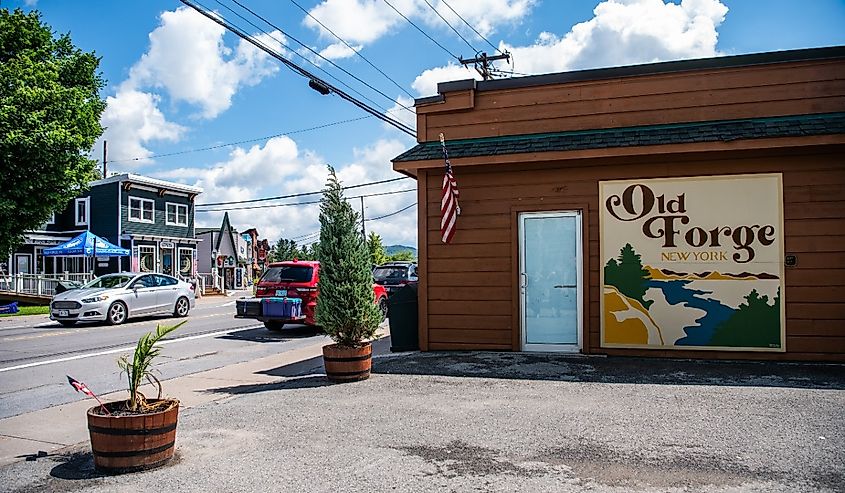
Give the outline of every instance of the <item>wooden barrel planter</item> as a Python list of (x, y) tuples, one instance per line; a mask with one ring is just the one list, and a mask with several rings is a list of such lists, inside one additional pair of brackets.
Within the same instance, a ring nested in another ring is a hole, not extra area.
[(372, 357), (372, 348), (369, 342), (360, 347), (351, 347), (341, 346), (334, 344), (323, 346), (323, 353), (324, 365), (327, 377), (331, 380), (337, 382), (348, 382), (364, 380), (370, 377)]
[[(174, 456), (179, 402), (173, 400), (173, 405), (162, 411), (145, 414), (114, 416), (103, 415), (99, 406), (89, 409), (87, 414), (94, 464), (97, 470), (113, 474), (137, 471), (161, 466)], [(119, 407), (106, 404), (111, 412)]]

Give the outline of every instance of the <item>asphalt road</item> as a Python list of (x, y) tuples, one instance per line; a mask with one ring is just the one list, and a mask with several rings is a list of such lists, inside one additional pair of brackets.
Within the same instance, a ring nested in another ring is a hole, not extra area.
[[(150, 317), (133, 320), (123, 325), (82, 324), (68, 329), (45, 317), (5, 318), (0, 328), (0, 419), (81, 399), (68, 383), (65, 375), (69, 375), (87, 384), (95, 393), (102, 394), (126, 388), (125, 378), (117, 365), (117, 359), (124, 354), (130, 354), (140, 335), (155, 329), (156, 325), (177, 323), (183, 319), (160, 317)], [(241, 362), (310, 344), (325, 337), (313, 329), (303, 326), (288, 326), (281, 332), (270, 332), (258, 321), (234, 318), (235, 297), (209, 297), (200, 300), (186, 319), (187, 323), (164, 341), (157, 367), (163, 380)]]

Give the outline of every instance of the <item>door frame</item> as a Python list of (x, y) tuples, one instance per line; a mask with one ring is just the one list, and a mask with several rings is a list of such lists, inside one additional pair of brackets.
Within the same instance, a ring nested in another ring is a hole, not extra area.
[[(517, 225), (517, 282), (516, 289), (518, 296), (518, 306), (519, 350), (527, 352), (563, 352), (578, 353), (582, 352), (584, 345), (584, 280), (583, 209), (564, 209), (549, 211), (521, 211), (516, 213)], [(522, 290), (522, 273), (525, 265), (524, 230), (524, 219), (529, 218), (553, 218), (556, 217), (575, 217), (576, 280), (577, 284), (576, 291), (576, 344), (530, 344), (526, 342), (525, 306), (526, 298)]]

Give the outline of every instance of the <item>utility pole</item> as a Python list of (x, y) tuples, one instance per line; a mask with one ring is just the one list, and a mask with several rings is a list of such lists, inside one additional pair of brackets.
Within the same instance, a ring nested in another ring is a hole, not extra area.
[(367, 239), (365, 227), (364, 206), (364, 197), (360, 195), (361, 203), (361, 214), (362, 228), (362, 232), (365, 243), (366, 243)]
[(510, 53), (506, 52), (500, 55), (488, 56), (486, 52), (481, 52), (480, 56), (470, 59), (466, 59), (460, 58), (459, 60), (462, 65), (474, 64), (475, 68), (485, 81), (492, 79), (492, 75), (489, 73), (492, 66), (491, 62), (504, 59), (505, 60), (510, 61)]
[(107, 142), (105, 139), (103, 142), (103, 179), (107, 178)]

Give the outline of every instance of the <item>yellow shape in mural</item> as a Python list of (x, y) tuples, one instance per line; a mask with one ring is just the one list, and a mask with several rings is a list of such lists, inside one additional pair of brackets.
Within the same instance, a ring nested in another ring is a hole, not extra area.
[(618, 320), (614, 312), (623, 312), (628, 310), (629, 308), (616, 290), (606, 290), (604, 294), (604, 318), (605, 322), (604, 331), (604, 342), (612, 344), (648, 344), (649, 340), (649, 331), (643, 322), (637, 318), (626, 318), (622, 320)]

